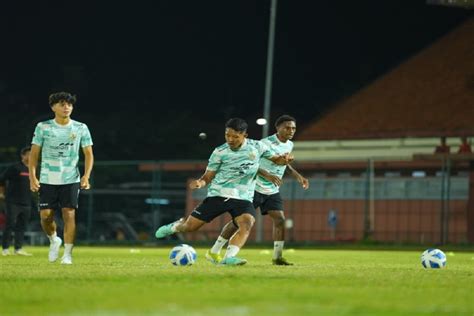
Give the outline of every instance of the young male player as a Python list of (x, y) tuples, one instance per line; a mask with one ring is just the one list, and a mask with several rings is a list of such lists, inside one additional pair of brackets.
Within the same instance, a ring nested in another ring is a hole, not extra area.
[[(76, 229), (75, 224), (75, 212), (78, 207), (78, 196), (81, 189), (90, 189), (89, 179), (93, 165), (92, 139), (88, 128), (85, 124), (75, 121), (70, 118), (77, 97), (65, 92), (59, 92), (50, 95), (49, 102), (51, 109), (54, 113), (54, 119), (38, 123), (34, 133), (29, 161), (30, 189), (34, 192), (39, 192), (39, 201), (41, 224), (50, 241), (49, 258), (50, 263), (56, 261), (59, 255), (59, 250), (63, 240), (56, 235), (56, 224), (54, 220), (54, 209), (61, 209), (64, 226), (64, 254), (61, 261), (62, 264), (72, 264), (72, 252)], [(78, 166), (80, 148), (82, 148), (85, 159), (84, 175), (80, 177)], [(38, 160), (41, 154), (41, 163), (40, 180), (36, 176)]]
[[(274, 265), (293, 265), (282, 256), (285, 237), (285, 218), (283, 210), (283, 202), (279, 190), (285, 171), (291, 174), (301, 185), (305, 189), (309, 188), (309, 181), (289, 165), (278, 165), (263, 158), (260, 162), (260, 169), (257, 177), (255, 193), (253, 200), (253, 205), (255, 209), (260, 208), (262, 215), (269, 215), (273, 221), (273, 229), (274, 251), (272, 261)], [(277, 133), (261, 140), (277, 154), (292, 152), (293, 146), (292, 139), (296, 130), (296, 120), (292, 117), (288, 115), (283, 115), (276, 120), (275, 126)], [(220, 235), (211, 249), (206, 254), (206, 258), (213, 263), (221, 262), (220, 252), (222, 248), (232, 236), (236, 232), (237, 228), (231, 220), (224, 227)]]
[(242, 265), (248, 261), (235, 256), (244, 245), (254, 223), (255, 210), (252, 203), (255, 186), (255, 177), (259, 167), (259, 163), (262, 157), (283, 166), (292, 160), (292, 156), (287, 153), (276, 155), (262, 142), (247, 138), (247, 123), (239, 118), (232, 118), (225, 124), (225, 135), (226, 143), (216, 148), (211, 155), (205, 173), (198, 179), (190, 182), (190, 189), (196, 189), (201, 188), (209, 184), (207, 198), (186, 218), (160, 227), (155, 234), (157, 238), (162, 238), (177, 232), (189, 232), (196, 231), (206, 223), (226, 212), (230, 213), (237, 228), (235, 233), (229, 241), (229, 246), (223, 259), (220, 263), (226, 265)]

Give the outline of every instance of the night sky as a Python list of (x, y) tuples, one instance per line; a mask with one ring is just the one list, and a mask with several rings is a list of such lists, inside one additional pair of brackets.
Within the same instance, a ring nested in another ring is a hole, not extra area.
[[(73, 118), (87, 123), (94, 137), (96, 159), (207, 159), (213, 147), (223, 142), (224, 123), (228, 118), (237, 116), (248, 119), (250, 138), (261, 138), (261, 128), (255, 125), (255, 119), (262, 116), (263, 108), (270, 0), (246, 1), (139, 0), (135, 1), (39, 1), (32, 4), (22, 1), (11, 1), (0, 9), (1, 44), (0, 61), (0, 163), (8, 161), (15, 149), (29, 143), (36, 122), (51, 117), (47, 98), (52, 91), (65, 90), (79, 95)], [(300, 128), (361, 88), (412, 56), (471, 16), (473, 10), (429, 5), (424, 1), (411, 0), (399, 1), (302, 1), (278, 0), (272, 103), (272, 119), (284, 113), (296, 116)], [(207, 132), (208, 140), (198, 139), (199, 132)]]

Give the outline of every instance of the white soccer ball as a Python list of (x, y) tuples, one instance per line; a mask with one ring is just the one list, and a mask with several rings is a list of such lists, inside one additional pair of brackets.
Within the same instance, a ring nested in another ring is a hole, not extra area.
[(421, 258), (421, 262), (424, 268), (431, 269), (435, 269), (442, 268), (446, 267), (447, 260), (445, 255), (444, 252), (438, 249), (426, 249), (422, 254)]
[(194, 264), (197, 258), (197, 255), (195, 250), (192, 246), (185, 244), (181, 244), (176, 246), (170, 251), (169, 258), (172, 264), (178, 266), (186, 266)]

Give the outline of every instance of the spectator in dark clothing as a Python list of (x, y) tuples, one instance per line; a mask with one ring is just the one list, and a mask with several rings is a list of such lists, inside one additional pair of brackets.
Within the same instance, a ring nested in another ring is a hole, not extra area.
[(32, 256), (22, 249), (25, 231), (30, 215), (32, 207), (32, 198), (29, 183), (29, 177), (28, 162), (30, 151), (30, 147), (26, 147), (21, 150), (21, 161), (7, 168), (0, 176), (0, 197), (5, 196), (6, 214), (6, 224), (3, 232), (2, 249), (2, 255), (5, 256), (11, 255), (9, 249), (13, 230), (15, 234), (14, 254), (25, 256)]

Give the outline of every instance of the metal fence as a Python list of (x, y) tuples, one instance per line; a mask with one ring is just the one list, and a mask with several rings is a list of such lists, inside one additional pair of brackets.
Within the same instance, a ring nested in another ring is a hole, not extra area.
[[(399, 161), (368, 161), (364, 162), (331, 162), (303, 165), (301, 172), (310, 178), (310, 190), (303, 190), (295, 180), (286, 179), (280, 191), (285, 203), (285, 212), (287, 220), (287, 240), (295, 242), (350, 241), (370, 240), (384, 242), (396, 242), (430, 244), (453, 243), (470, 243), (468, 232), (474, 229), (469, 223), (468, 209), (469, 193), (469, 180), (468, 163), (453, 163), (443, 160), (433, 162)], [(186, 237), (198, 240), (215, 239), (221, 228), (230, 218), (225, 217), (210, 224), (199, 232)], [(265, 217), (261, 226), (263, 241), (272, 241), (272, 221)], [(192, 191), (193, 199), (187, 209), (188, 213), (205, 197), (205, 191)], [(255, 228), (250, 240), (258, 240), (258, 235)]]
[[(295, 165), (310, 181), (310, 189), (304, 191), (298, 183), (290, 178), (285, 179), (281, 192), (285, 205), (287, 236), (289, 242), (356, 241), (366, 239), (387, 242), (438, 243), (467, 243), (469, 226), (468, 219), (469, 179), (466, 164), (447, 165), (445, 161), (425, 163), (386, 161), (344, 162), (343, 161)], [(155, 242), (154, 232), (158, 226), (168, 223), (189, 213), (205, 196), (206, 190), (190, 191), (186, 189), (186, 181), (203, 173), (206, 163), (202, 161), (97, 161), (91, 178), (92, 190), (81, 191), (79, 209), (76, 214), (77, 226), (77, 241), (82, 242)], [(228, 217), (222, 217), (206, 225), (197, 233), (188, 234), (183, 238), (207, 241), (215, 238)], [(260, 229), (261, 241), (271, 241), (272, 222), (264, 216), (262, 225), (254, 228), (250, 241), (257, 240), (256, 230)], [(34, 211), (28, 230), (32, 233), (41, 231), (38, 214)], [(60, 235), (62, 228), (60, 212), (56, 212)], [(1, 164), (0, 172), (8, 165)], [(0, 204), (0, 212), (4, 206)]]

